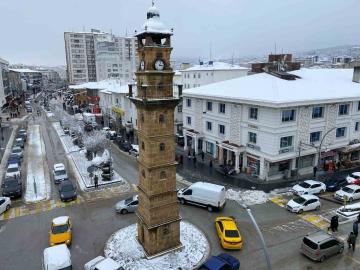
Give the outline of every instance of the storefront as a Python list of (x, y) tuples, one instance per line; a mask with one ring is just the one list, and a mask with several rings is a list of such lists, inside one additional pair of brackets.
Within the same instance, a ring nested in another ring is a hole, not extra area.
[(331, 151), (323, 152), (321, 153), (320, 166), (326, 171), (334, 171), (336, 167), (336, 160), (337, 152), (333, 150)]
[(268, 177), (274, 179), (279, 179), (285, 177), (289, 177), (290, 175), (291, 164), (292, 160), (290, 159), (288, 160), (287, 160), (271, 163), (269, 164)]
[(258, 176), (260, 172), (260, 162), (259, 157), (253, 156), (249, 156), (251, 155), (247, 154), (247, 173), (251, 174), (253, 176)]
[(186, 151), (190, 150), (194, 150), (196, 154), (202, 151), (203, 139), (202, 141), (203, 136), (198, 132), (192, 129), (187, 130), (186, 128), (184, 131), (185, 142), (184, 147), (185, 152)]

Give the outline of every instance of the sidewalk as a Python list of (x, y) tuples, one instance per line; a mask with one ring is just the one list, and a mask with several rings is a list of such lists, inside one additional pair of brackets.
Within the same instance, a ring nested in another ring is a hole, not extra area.
[[(177, 167), (177, 173), (186, 179), (192, 182), (205, 181), (223, 185), (228, 188), (235, 187), (235, 188), (254, 189), (262, 190), (266, 192), (269, 192), (274, 189), (283, 188), (293, 186), (296, 182), (307, 179), (314, 179), (313, 175), (303, 175), (298, 178), (296, 177), (285, 179), (265, 181), (247, 174), (243, 173), (231, 176), (226, 176), (221, 173), (221, 169), (215, 161), (213, 161), (213, 168), (209, 166), (210, 159), (205, 155), (204, 163), (201, 159), (201, 155), (196, 155), (196, 162), (195, 164), (193, 158), (188, 158), (188, 153), (178, 146), (176, 148), (176, 155), (183, 155), (183, 164), (179, 164)], [(329, 173), (324, 171), (318, 171), (316, 179), (322, 181), (326, 179), (333, 178), (337, 179), (343, 177), (349, 173), (356, 170), (356, 168), (349, 169), (342, 169), (339, 173), (338, 171)]]

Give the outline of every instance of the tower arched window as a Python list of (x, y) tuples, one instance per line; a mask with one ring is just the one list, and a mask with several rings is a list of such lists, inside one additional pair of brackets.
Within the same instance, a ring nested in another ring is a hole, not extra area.
[(143, 177), (144, 179), (146, 175), (145, 173), (145, 170), (142, 170), (141, 173)]
[(165, 171), (161, 171), (160, 174), (160, 179), (166, 179), (166, 172)]
[(145, 114), (141, 113), (141, 121), (143, 124), (144, 120), (144, 115)]
[(165, 115), (164, 114), (160, 114), (159, 117), (159, 123), (165, 123)]
[(165, 143), (160, 143), (160, 146), (159, 147), (160, 151), (165, 151)]
[(145, 150), (145, 143), (143, 141), (141, 145), (142, 146), (142, 150)]

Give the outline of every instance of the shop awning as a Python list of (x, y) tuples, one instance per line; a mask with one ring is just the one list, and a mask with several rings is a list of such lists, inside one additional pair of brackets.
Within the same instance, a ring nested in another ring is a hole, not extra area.
[(355, 144), (349, 145), (345, 147), (342, 149), (342, 153), (350, 153), (355, 151), (359, 151), (360, 149), (360, 143)]
[(125, 115), (125, 111), (120, 108), (116, 107), (112, 107), (111, 111), (112, 109), (112, 113), (113, 112), (121, 116), (124, 116)]
[(336, 152), (334, 151), (329, 151), (325, 152), (322, 152), (321, 154), (321, 158), (332, 157), (336, 156)]

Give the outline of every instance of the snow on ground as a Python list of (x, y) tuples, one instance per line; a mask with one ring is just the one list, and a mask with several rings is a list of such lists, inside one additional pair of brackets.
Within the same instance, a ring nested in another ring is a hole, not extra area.
[[(16, 132), (18, 127), (17, 125), (13, 125), (13, 127), (12, 132), (5, 149), (3, 156), (1, 160), (0, 167), (0, 175), (3, 176), (7, 168), (7, 162), (11, 152), (13, 143), (15, 138)], [(3, 179), (1, 176), (0, 179), (0, 183), (1, 185)]]
[(120, 263), (121, 266), (126, 270), (163, 270), (180, 270), (193, 269), (200, 264), (203, 260), (207, 258), (209, 253), (209, 244), (203, 233), (195, 226), (187, 222), (180, 222), (180, 237), (183, 248), (152, 259), (146, 259), (142, 246), (137, 242), (137, 224), (133, 224), (119, 230), (112, 235), (105, 245), (104, 251), (105, 257), (110, 257)]
[(45, 150), (45, 146), (41, 137), (40, 126), (38, 125), (30, 125), (28, 129), (28, 150), (27, 161), (28, 159), (27, 167), (26, 190), (24, 198), (25, 198), (25, 202), (35, 202), (43, 200), (49, 199), (51, 191), (50, 185), (50, 179), (48, 170), (45, 159), (46, 152)]
[(266, 203), (269, 197), (269, 194), (265, 193), (264, 191), (256, 190), (238, 190), (228, 189), (226, 192), (226, 197), (228, 200), (232, 200), (249, 205), (261, 204)]
[[(54, 122), (52, 124), (58, 135), (66, 153), (70, 164), (75, 172), (77, 180), (82, 190), (85, 191), (91, 188), (94, 188), (94, 181), (89, 175), (88, 169), (93, 163), (86, 158), (85, 154), (85, 150), (81, 150), (78, 146), (74, 145), (70, 136), (64, 134), (59, 122)], [(114, 170), (114, 174), (111, 181), (103, 181), (99, 171), (94, 172), (94, 174), (97, 174), (99, 181), (98, 180), (99, 187), (114, 184), (121, 185), (123, 192), (127, 192), (131, 189), (128, 183), (119, 173)]]

